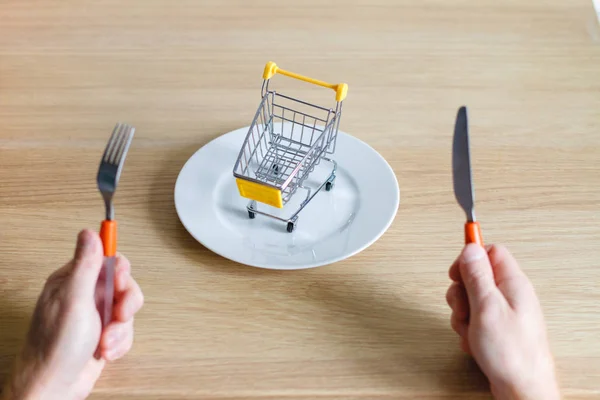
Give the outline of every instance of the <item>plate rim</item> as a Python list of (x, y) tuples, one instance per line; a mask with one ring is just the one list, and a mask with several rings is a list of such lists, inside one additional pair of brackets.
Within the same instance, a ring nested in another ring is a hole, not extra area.
[(225, 254), (199, 238), (195, 235), (185, 222), (177, 205), (177, 189), (181, 175), (186, 166), (198, 153), (211, 144), (220, 140), (227, 136), (236, 134), (240, 131), (248, 130), (251, 126), (246, 126), (231, 130), (212, 139), (200, 147), (188, 158), (179, 171), (173, 190), (175, 209), (180, 222), (188, 233), (199, 243), (207, 249), (223, 258), (242, 265), (257, 268), (271, 270), (288, 271), (308, 269), (331, 265), (335, 264), (350, 258), (362, 252), (370, 247), (376, 242), (383, 237), (395, 220), (399, 211), (401, 195), (398, 179), (392, 167), (382, 155), (374, 148), (364, 141), (341, 130), (338, 131), (338, 135), (347, 137), (370, 149), (381, 159), (386, 167), (394, 178), (394, 183), (395, 203), (392, 215), (376, 234), (362, 245), (350, 251), (334, 257), (318, 262), (304, 263), (300, 265), (289, 268), (279, 268), (258, 263), (253, 263), (246, 260), (243, 261), (237, 257)]

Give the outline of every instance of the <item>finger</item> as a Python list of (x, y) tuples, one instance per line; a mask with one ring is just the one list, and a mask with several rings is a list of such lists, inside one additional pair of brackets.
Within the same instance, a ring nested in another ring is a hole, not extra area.
[[(459, 266), (460, 262), (460, 256), (456, 258), (456, 259), (452, 264), (449, 270), (449, 275), (450, 279), (456, 282), (462, 282), (462, 278), (460, 274)], [(489, 252), (493, 245), (485, 245), (485, 249)]]
[(121, 342), (116, 345), (113, 349), (105, 351), (103, 354), (104, 358), (109, 361), (114, 361), (119, 359), (126, 355), (130, 351), (132, 347), (134, 338), (133, 331), (127, 333), (126, 338)]
[(102, 243), (99, 237), (96, 233), (89, 230), (84, 230), (79, 233), (75, 255), (73, 261), (72, 288), (76, 295), (86, 296), (94, 294), (103, 261)]
[(472, 314), (478, 311), (491, 295), (499, 292), (496, 286), (492, 269), (487, 253), (484, 248), (476, 244), (467, 244), (461, 255), (459, 265), (461, 276), (465, 286)]
[(449, 270), (449, 276), (452, 281), (457, 282), (462, 282), (462, 278), (460, 274), (459, 265), (460, 257), (456, 257), (458, 258), (454, 261)]
[(116, 276), (120, 271), (124, 271), (130, 274), (131, 272), (131, 265), (129, 260), (123, 255), (119, 253), (118, 253), (116, 257), (115, 270)]
[(117, 285), (121, 288), (116, 295), (116, 302), (114, 306), (114, 317), (119, 321), (126, 321), (132, 318), (141, 308), (144, 302), (144, 297), (140, 287), (130, 274), (122, 270), (117, 279)]
[(109, 361), (114, 361), (121, 358), (131, 350), (133, 343), (134, 336), (133, 325), (133, 321), (131, 320), (126, 323), (127, 327), (124, 331), (123, 335), (119, 341), (113, 343), (113, 345), (102, 350), (102, 357)]
[(499, 285), (503, 282), (511, 279), (515, 277), (523, 277), (524, 273), (520, 268), (516, 260), (508, 250), (506, 247), (499, 245), (494, 245), (489, 248), (488, 254), (494, 273), (496, 284)]
[(472, 355), (472, 353), (470, 348), (469, 341), (467, 336), (462, 336), (460, 339), (460, 346), (462, 350), (466, 353), (470, 355)]
[(467, 295), (466, 290), (462, 284), (455, 282), (449, 288), (446, 295), (446, 299), (453, 312), (457, 314), (459, 318), (467, 320), (469, 316), (469, 304)]
[[(456, 259), (452, 264), (449, 270), (449, 278), (455, 282), (461, 282), (462, 284), (462, 278), (460, 274), (460, 270), (459, 267), (461, 258), (460, 256), (456, 258)], [(485, 249), (489, 252), (489, 250), (494, 246), (492, 245), (485, 245)]]
[(456, 313), (453, 313), (451, 317), (451, 326), (454, 331), (460, 336), (463, 337), (467, 336), (468, 330), (468, 326), (466, 320), (459, 318)]
[(117, 259), (115, 267), (115, 285), (114, 287), (115, 291), (114, 300), (116, 305), (118, 301), (124, 294), (127, 290), (128, 286), (128, 277), (130, 276), (131, 266), (127, 258), (119, 254), (117, 255)]
[(54, 282), (61, 282), (72, 274), (74, 263), (75, 262), (71, 261), (60, 268), (52, 272), (50, 276), (47, 279), (46, 283), (52, 284)]
[(452, 310), (454, 310), (455, 296), (456, 286), (458, 286), (458, 283), (454, 282), (448, 289), (446, 293), (446, 299), (447, 303)]
[(100, 342), (100, 349), (103, 355), (106, 352), (112, 352), (128, 339), (128, 338), (133, 332), (133, 319), (131, 319), (126, 322), (111, 322), (103, 331)]
[(489, 255), (490, 261), (492, 265), (494, 273), (495, 281), (499, 289), (511, 306), (513, 306), (526, 296), (529, 297), (533, 292), (533, 287), (525, 274), (520, 268), (518, 263), (514, 257), (505, 246), (495, 245), (490, 248)]
[(115, 296), (116, 302), (118, 298), (122, 297), (125, 292), (126, 292), (128, 285), (129, 274), (127, 271), (121, 270), (122, 271), (117, 271), (115, 275)]
[(115, 272), (115, 297), (123, 296), (125, 292), (129, 290), (132, 282), (131, 275), (131, 265), (128, 259), (122, 255), (118, 255), (117, 262)]

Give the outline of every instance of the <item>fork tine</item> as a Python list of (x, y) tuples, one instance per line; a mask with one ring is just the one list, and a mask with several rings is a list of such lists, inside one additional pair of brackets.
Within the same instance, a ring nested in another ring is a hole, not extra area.
[(105, 150), (103, 154), (102, 159), (103, 162), (107, 162), (108, 160), (109, 153), (112, 149), (114, 143), (120, 129), (121, 125), (119, 122), (118, 124), (116, 124), (114, 128), (110, 138), (106, 146)]
[(122, 126), (121, 124), (121, 128), (119, 131), (119, 137), (118, 137), (114, 147), (115, 147), (110, 157), (110, 163), (114, 165), (117, 164), (117, 158), (119, 154), (119, 150), (120, 152), (123, 145), (123, 138), (125, 137), (125, 133), (127, 129), (127, 125), (123, 124)]
[(118, 165), (122, 164), (123, 161), (127, 154), (128, 149), (133, 137), (134, 132), (134, 128), (128, 125), (126, 125), (127, 128), (125, 133), (122, 147), (118, 150), (120, 150), (118, 154), (117, 155), (116, 161)]
[(129, 134), (129, 129), (130, 129), (129, 125), (125, 124), (124, 125), (123, 130), (117, 147), (114, 155), (114, 159), (113, 161), (116, 166), (120, 163), (121, 157), (127, 142)]
[(114, 157), (115, 149), (120, 139), (122, 130), (123, 128), (123, 124), (119, 123), (118, 128), (115, 134), (114, 138), (107, 146), (107, 156), (105, 162), (111, 164)]
[(112, 147), (109, 153), (108, 162), (113, 165), (117, 163), (115, 161), (116, 159), (116, 155), (118, 152), (119, 147), (121, 144), (123, 139), (123, 135), (125, 128), (125, 124), (120, 124), (120, 127), (114, 142), (112, 143)]

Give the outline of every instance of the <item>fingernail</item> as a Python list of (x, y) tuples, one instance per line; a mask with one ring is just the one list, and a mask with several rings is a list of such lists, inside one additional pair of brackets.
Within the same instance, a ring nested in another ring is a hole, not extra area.
[(463, 251), (462, 258), (462, 262), (468, 263), (482, 259), (487, 255), (483, 247), (482, 247), (477, 244), (471, 244), (467, 245)]

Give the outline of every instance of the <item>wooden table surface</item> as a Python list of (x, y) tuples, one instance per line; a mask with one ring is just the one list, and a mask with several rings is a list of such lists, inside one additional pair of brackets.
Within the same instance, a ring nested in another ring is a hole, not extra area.
[[(470, 107), (473, 161), (478, 211), (487, 243), (507, 243), (534, 283), (544, 307), (561, 383), (567, 398), (600, 398), (600, 169), (600, 42), (595, 41), (590, 0), (499, 1), (495, 0), (265, 1), (222, 0), (30, 1), (0, 1), (0, 377), (4, 377), (26, 329), (36, 297), (49, 273), (70, 259), (78, 230), (98, 227), (104, 207), (94, 185), (98, 160), (115, 121), (127, 121), (138, 128), (117, 196), (121, 249), (130, 259), (147, 301), (136, 320), (136, 340), (131, 354), (106, 369), (91, 399), (213, 399), (488, 398), (486, 383), (476, 366), (458, 350), (458, 340), (450, 328), (445, 296), (448, 266), (461, 249), (464, 217), (453, 197), (450, 162), (451, 141), (456, 110), (463, 103)], [(369, 143), (387, 159), (398, 177), (402, 202), (392, 227), (376, 244), (357, 256), (331, 266), (295, 272), (266, 271), (238, 265), (208, 251), (190, 237), (177, 219), (173, 198), (174, 183), (183, 164), (202, 144), (233, 129), (248, 125), (258, 104), (262, 70), (267, 60), (309, 75), (350, 84), (341, 129)]]

